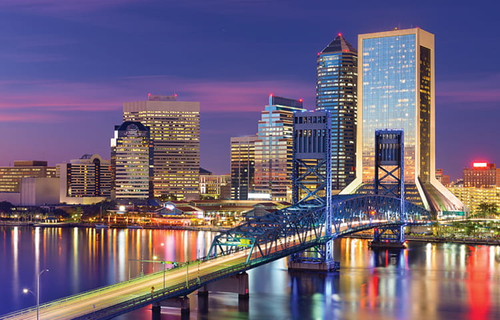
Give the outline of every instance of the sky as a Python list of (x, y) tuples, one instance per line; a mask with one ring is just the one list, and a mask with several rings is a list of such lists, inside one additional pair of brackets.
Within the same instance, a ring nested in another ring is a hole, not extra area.
[(305, 108), (314, 109), (315, 99), (316, 56), (339, 32), (357, 48), (357, 34), (418, 27), (435, 34), (436, 84), (436, 165), (453, 179), (461, 177), (463, 168), (478, 160), (500, 164), (500, 58), (500, 29), (497, 17), (500, 4), (495, 1), (406, 1), (255, 0), (0, 0), (0, 166), (12, 165), (15, 160), (46, 160), (51, 165), (66, 162), (88, 153), (109, 157), (114, 126), (122, 123), (123, 102), (147, 100), (147, 94), (178, 94), (178, 100), (201, 102), (201, 166), (217, 174), (229, 173), (229, 137), (256, 134), (258, 120), (270, 94), (304, 100)]

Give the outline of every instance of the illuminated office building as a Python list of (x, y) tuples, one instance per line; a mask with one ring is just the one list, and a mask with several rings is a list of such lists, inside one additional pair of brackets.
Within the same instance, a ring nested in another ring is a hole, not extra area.
[(257, 139), (255, 142), (255, 158), (254, 189), (256, 193), (270, 195), (272, 200), (277, 201), (287, 201), (291, 200), (292, 192), (291, 178), (293, 157), (293, 113), (296, 111), (305, 111), (302, 100), (294, 100), (270, 95), (269, 100), (269, 104), (265, 108), (258, 123), (258, 128)]
[(255, 148), (255, 142), (258, 136), (252, 135), (253, 136), (234, 137), (230, 137), (231, 153), (231, 200), (248, 200), (248, 195), (250, 191), (253, 191), (254, 187)]
[(190, 200), (199, 198), (199, 170), (200, 106), (199, 102), (193, 102), (177, 101), (177, 95), (171, 96), (148, 95), (148, 101), (129, 102), (123, 104), (123, 121), (137, 121), (150, 128), (151, 138), (153, 145), (153, 161), (154, 165), (153, 184), (153, 191), (154, 197), (167, 196), (173, 196), (180, 200)]
[(61, 201), (70, 204), (87, 204), (100, 202), (111, 197), (111, 191), (112, 187), (111, 178), (111, 168), (110, 161), (103, 159), (97, 154), (84, 154), (81, 158), (72, 160), (68, 163), (58, 164), (57, 167), (59, 171), (60, 183), (60, 197)]
[(206, 173), (200, 173), (200, 195), (202, 199), (223, 199), (227, 200), (230, 199), (230, 184), (231, 178), (230, 174), (215, 175), (210, 172)]
[(20, 183), (22, 178), (53, 178), (57, 176), (56, 167), (47, 166), (47, 161), (14, 161), (14, 166), (0, 167), (0, 193), (19, 193), (21, 188)]
[(463, 204), (440, 183), (435, 179), (435, 105), (434, 48), (434, 35), (418, 28), (358, 35), (359, 68), (357, 92), (358, 92), (357, 173), (356, 180), (341, 193), (369, 192), (370, 187), (373, 189), (375, 164), (375, 131), (383, 129), (396, 129), (404, 131), (404, 164), (405, 198), (430, 210), (435, 214), (445, 211), (463, 211)]
[(127, 121), (119, 126), (115, 126), (115, 131), (114, 138), (111, 139), (111, 160), (115, 195), (116, 199), (149, 199), (152, 195), (151, 179), (152, 175), (152, 148), (149, 128), (138, 122)]
[(472, 213), (477, 213), (479, 207), (482, 203), (495, 204), (500, 208), (500, 187), (493, 186), (487, 187), (465, 187), (453, 186), (448, 188), (470, 211)]
[(340, 191), (355, 179), (356, 155), (357, 101), (357, 51), (340, 33), (334, 40), (318, 54), (317, 61), (316, 104), (316, 110), (329, 110), (332, 115), (332, 188)]
[(497, 165), (484, 162), (474, 162), (471, 168), (465, 168), (463, 171), (463, 177), (464, 187), (473, 187), (477, 188), (486, 187), (491, 187), (493, 186), (500, 187), (500, 169), (495, 167)]

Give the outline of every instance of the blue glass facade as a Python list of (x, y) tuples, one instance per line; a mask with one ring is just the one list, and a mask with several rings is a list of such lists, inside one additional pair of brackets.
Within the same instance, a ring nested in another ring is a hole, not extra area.
[(255, 161), (254, 184), (254, 192), (271, 195), (272, 200), (279, 201), (291, 201), (291, 179), (293, 156), (293, 113), (297, 111), (306, 111), (302, 107), (302, 101), (272, 96), (272, 94), (269, 99), (269, 104), (262, 113), (262, 117), (258, 124), (257, 140), (255, 142)]
[(316, 110), (328, 110), (332, 115), (332, 189), (341, 190), (355, 179), (356, 157), (357, 111), (357, 52), (340, 34), (318, 55), (317, 62)]
[(362, 92), (363, 118), (362, 135), (363, 147), (362, 152), (363, 166), (363, 182), (372, 182), (374, 177), (375, 131), (381, 129), (403, 129), (405, 136), (405, 180), (414, 182), (416, 177), (416, 151), (418, 132), (418, 120), (416, 95), (417, 85), (417, 61), (416, 34), (410, 34), (362, 40)]

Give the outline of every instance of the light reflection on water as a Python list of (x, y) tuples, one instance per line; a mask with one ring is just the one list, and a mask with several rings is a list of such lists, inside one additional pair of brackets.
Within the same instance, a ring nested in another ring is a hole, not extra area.
[[(500, 256), (500, 246), (474, 246), (463, 244), (410, 243), (407, 250), (395, 251), (383, 250), (371, 251), (366, 240), (344, 239), (335, 242), (335, 259), (341, 262), (341, 272), (334, 273), (291, 272), (287, 270), (285, 258), (249, 271), (250, 298), (246, 301), (239, 300), (236, 294), (211, 292), (207, 301), (198, 303), (198, 297), (194, 294), (190, 296), (191, 314), (181, 317), (179, 309), (163, 308), (160, 319), (399, 319), (500, 319), (500, 265), (497, 261)], [(163, 265), (140, 261), (153, 259), (182, 262), (199, 258), (208, 252), (214, 233), (173, 230), (139, 230), (117, 229), (101, 230), (77, 228), (48, 228), (0, 227), (0, 314), (34, 305), (34, 296), (21, 294), (23, 288), (35, 289), (36, 274), (43, 268), (50, 268), (41, 278), (41, 303), (124, 280), (162, 269)], [(152, 319), (150, 306), (122, 316), (116, 319)]]

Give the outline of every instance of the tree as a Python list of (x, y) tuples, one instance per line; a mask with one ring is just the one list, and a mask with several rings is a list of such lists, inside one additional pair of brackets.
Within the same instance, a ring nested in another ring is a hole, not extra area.
[(480, 203), (477, 209), (474, 214), (474, 217), (481, 218), (496, 218), (498, 211), (498, 207), (496, 203), (491, 203), (483, 202), (481, 203)]
[(13, 208), (15, 208), (15, 206), (11, 203), (7, 201), (1, 201), (0, 204), (0, 212), (7, 214), (9, 214), (11, 213)]

